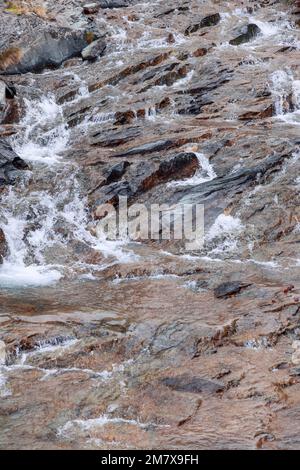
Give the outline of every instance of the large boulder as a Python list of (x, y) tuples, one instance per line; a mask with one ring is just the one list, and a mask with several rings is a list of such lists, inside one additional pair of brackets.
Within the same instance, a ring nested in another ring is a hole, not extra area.
[(27, 163), (23, 160), (14, 152), (12, 148), (7, 142), (0, 138), (0, 188), (5, 185), (14, 183), (20, 171), (24, 170), (29, 169)]
[(81, 31), (73, 31), (62, 27), (59, 31), (51, 30), (40, 34), (34, 38), (29, 38), (27, 42), (23, 40), (21, 45), (17, 44), (0, 52), (0, 74), (20, 74), (30, 72), (38, 72), (48, 67), (53, 68), (60, 66), (64, 61), (73, 57), (80, 56), (82, 50), (92, 41), (96, 39), (93, 33)]

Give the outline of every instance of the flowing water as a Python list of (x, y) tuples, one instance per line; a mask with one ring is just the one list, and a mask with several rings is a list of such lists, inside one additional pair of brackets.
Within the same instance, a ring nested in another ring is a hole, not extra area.
[[(300, 107), (299, 32), (290, 9), (280, 2), (240, 6), (238, 2), (184, 2), (157, 1), (99, 13), (94, 23), (106, 31), (107, 48), (103, 57), (92, 63), (77, 61), (59, 69), (14, 78), (22, 116), (9, 140), (14, 151), (30, 166), (15, 183), (1, 192), (0, 223), (9, 250), (0, 267), (0, 318), (6, 350), (6, 362), (0, 364), (1, 427), (0, 446), (14, 448), (213, 448), (300, 447), (300, 438), (289, 435), (288, 427), (294, 415), (289, 418), (284, 410), (297, 396), (297, 379), (292, 383), (286, 366), (278, 369), (272, 366), (290, 360), (292, 340), (297, 339), (299, 263), (299, 139)], [(132, 201), (144, 203), (200, 202), (205, 204), (205, 244), (201, 252), (185, 253), (180, 243), (132, 242), (125, 237), (114, 242), (97, 233), (96, 207), (107, 197), (106, 186), (131, 183)], [(142, 178), (152, 164), (180, 152), (192, 153), (198, 161), (196, 172), (180, 177), (171, 175), (144, 191)], [(214, 297), (214, 290), (221, 282), (243, 282), (240, 295), (221, 300)], [(236, 47), (228, 43), (250, 22), (261, 28), (257, 37)], [(185, 35), (186, 28), (205, 15), (220, 12), (220, 23)], [(163, 138), (176, 142), (160, 151), (125, 153)], [(120, 161), (128, 165), (119, 179), (108, 181), (107, 172)], [(284, 157), (266, 168), (260, 165), (278, 154)], [(283, 400), (280, 390), (291, 385), (288, 398)], [(281, 292), (291, 284), (290, 294)], [(250, 170), (257, 167), (254, 178)]]

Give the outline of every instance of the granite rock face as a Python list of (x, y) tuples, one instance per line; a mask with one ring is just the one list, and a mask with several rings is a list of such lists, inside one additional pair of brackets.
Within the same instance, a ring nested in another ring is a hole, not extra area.
[[(300, 449), (300, 394), (299, 349), (300, 281), (299, 242), (300, 237), (299, 38), (298, 17), (294, 8), (282, 1), (178, 1), (97, 1), (97, 8), (72, 0), (48, 1), (42, 17), (30, 11), (19, 16), (0, 5), (0, 53), (4, 83), (0, 89), (0, 448), (33, 449)], [(111, 239), (100, 228), (111, 221), (120, 205), (119, 196), (126, 197), (131, 213), (128, 220), (137, 226), (138, 212), (158, 204), (167, 220), (178, 221), (179, 208), (196, 204), (204, 208), (204, 245), (198, 249), (187, 250), (185, 238), (163, 237), (163, 226), (159, 227), (159, 237), (147, 237)]]

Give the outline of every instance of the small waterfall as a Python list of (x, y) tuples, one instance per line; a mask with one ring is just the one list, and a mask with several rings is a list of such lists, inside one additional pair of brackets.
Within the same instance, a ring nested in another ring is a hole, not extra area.
[(300, 125), (300, 80), (295, 80), (291, 70), (287, 69), (288, 70), (279, 70), (273, 73), (271, 77), (271, 83), (270, 87), (274, 98), (276, 115), (281, 120), (293, 125)]
[(151, 106), (145, 109), (145, 119), (152, 121), (155, 121), (157, 116), (157, 112), (155, 106)]
[(20, 155), (24, 160), (32, 162), (42, 162), (50, 165), (58, 161), (62, 152), (66, 150), (69, 139), (69, 131), (64, 121), (63, 108), (56, 103), (54, 96), (50, 95), (31, 101), (25, 98), (25, 115), (21, 123), (23, 130), (16, 137), (12, 139), (11, 143), (16, 153)]
[[(59, 280), (65, 275), (77, 275), (76, 269), (89, 273), (103, 267), (86, 265), (83, 260), (84, 254), (76, 256), (76, 245), (91, 253), (98, 252), (105, 257), (119, 258), (120, 262), (130, 262), (130, 255), (122, 251), (123, 242), (108, 241), (104, 238), (98, 239), (87, 229), (89, 222), (86, 197), (82, 197), (77, 176), (78, 169), (74, 163), (64, 161), (62, 155), (69, 145), (70, 131), (65, 123), (62, 106), (57, 105), (53, 96), (44, 96), (40, 100), (26, 101), (26, 112), (21, 124), (23, 131), (10, 140), (15, 152), (32, 165), (32, 172), (14, 187), (9, 189), (7, 195), (2, 198), (1, 217), (0, 226), (3, 230), (7, 241), (9, 253), (0, 268), (0, 286), (8, 287), (38, 285), (47, 285)], [(86, 93), (81, 82), (79, 96)]]
[[(46, 191), (34, 191), (28, 194), (26, 177), (15, 188), (11, 188), (2, 202), (3, 209), (1, 225), (8, 244), (9, 253), (0, 269), (0, 285), (4, 286), (25, 285), (45, 285), (58, 280), (62, 277), (60, 271), (45, 263), (42, 253), (47, 241), (54, 234), (51, 230), (56, 217), (55, 210), (54, 197)], [(59, 161), (60, 155), (66, 148), (69, 136), (68, 130), (64, 124), (62, 108), (56, 104), (53, 97), (49, 96), (33, 101), (25, 100), (26, 112), (21, 124), (23, 131), (11, 139), (12, 146), (18, 155), (35, 165), (46, 165), (50, 168)], [(53, 179), (49, 185), (56, 186)], [(32, 223), (34, 228), (29, 230)]]

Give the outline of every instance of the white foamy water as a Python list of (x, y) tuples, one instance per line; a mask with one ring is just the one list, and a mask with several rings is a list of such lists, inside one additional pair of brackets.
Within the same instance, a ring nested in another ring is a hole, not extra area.
[(259, 10), (254, 14), (250, 14), (245, 6), (244, 8), (237, 8), (229, 12), (221, 13), (221, 25), (222, 29), (225, 34), (235, 30), (235, 36), (242, 34), (248, 24), (254, 24), (259, 27), (260, 31), (256, 37), (238, 46), (230, 46), (228, 41), (217, 46), (220, 48), (238, 47), (243, 49), (254, 50), (261, 46), (266, 41), (268, 41), (279, 46), (282, 45), (294, 45), (295, 41), (295, 35), (293, 32), (293, 27), (288, 18), (285, 12), (274, 11), (272, 17), (266, 17), (263, 9)]
[(108, 382), (116, 377), (125, 373), (128, 367), (133, 363), (133, 358), (117, 364), (113, 364), (111, 370), (96, 371), (92, 369), (76, 367), (62, 367), (44, 368), (37, 365), (35, 361), (42, 360), (44, 355), (52, 359), (54, 365), (56, 365), (56, 360), (68, 353), (72, 354), (74, 347), (78, 346), (80, 339), (68, 337), (61, 337), (39, 342), (31, 351), (21, 351), (17, 349), (14, 359), (9, 361), (9, 365), (4, 365), (0, 366), (0, 397), (2, 397), (10, 395), (10, 391), (7, 386), (7, 382), (10, 374), (15, 372), (19, 373), (23, 371), (34, 370), (43, 373), (39, 381), (51, 380), (52, 377), (56, 377), (68, 373), (73, 373), (86, 374), (100, 382)]
[[(72, 272), (76, 265), (70, 251), (70, 260), (66, 257), (68, 253), (68, 244), (74, 240), (91, 249), (99, 252), (105, 257), (117, 258), (119, 262), (129, 262), (137, 258), (130, 252), (122, 249), (127, 244), (126, 240), (109, 241), (104, 235), (98, 238), (92, 235), (88, 229), (87, 201), (81, 197), (76, 179), (76, 174), (69, 173), (70, 178), (64, 190), (51, 194), (44, 191), (33, 193), (23, 203), (18, 200), (19, 195), (12, 189), (5, 202), (6, 208), (3, 212), (3, 221), (0, 225), (4, 232), (7, 241), (9, 252), (0, 269), (0, 285), (7, 287), (47, 285), (57, 281), (63, 277), (68, 271)], [(49, 252), (54, 254), (55, 264), (59, 263), (59, 268), (48, 263)], [(28, 231), (28, 218), (34, 213), (34, 226)], [(89, 274), (92, 267), (89, 265), (83, 265)], [(61, 256), (58, 255), (61, 249)]]
[(113, 418), (104, 414), (97, 418), (85, 420), (78, 420), (68, 421), (65, 425), (58, 429), (57, 433), (58, 437), (67, 438), (72, 436), (73, 433), (78, 434), (78, 432), (88, 432), (93, 430), (97, 430), (97, 428), (101, 428), (109, 424), (124, 424), (141, 427), (142, 428), (147, 425), (131, 419)]
[(80, 419), (72, 420), (69, 421), (64, 425), (58, 429), (57, 433), (58, 437), (65, 438), (70, 438), (74, 435), (78, 435), (78, 433), (85, 433), (96, 432), (107, 425), (128, 425), (138, 427), (144, 429), (148, 427), (165, 428), (170, 427), (167, 425), (161, 425), (149, 422), (150, 423), (144, 423), (137, 419), (127, 419), (119, 417), (114, 417), (109, 415), (110, 409), (114, 412), (114, 406), (108, 407), (107, 413), (103, 414), (97, 418), (88, 419), (84, 420)]
[(279, 70), (273, 73), (271, 77), (271, 90), (275, 103), (275, 111), (278, 118), (282, 121), (284, 121), (289, 124), (300, 125), (300, 80), (295, 80), (291, 70), (287, 69), (288, 70)]
[(157, 112), (155, 106), (150, 106), (150, 107), (145, 109), (145, 119), (149, 120), (150, 121), (155, 121), (157, 117)]
[(0, 268), (0, 285), (5, 287), (25, 285), (25, 286), (36, 285), (47, 285), (59, 280), (62, 276), (60, 272), (48, 266), (42, 266), (35, 263), (27, 266), (25, 260), (28, 248), (24, 240), (26, 225), (26, 220), (27, 212), (23, 212), (19, 215), (14, 212), (15, 208), (18, 207), (19, 199), (18, 194), (11, 189), (5, 202), (6, 208), (2, 214), (2, 220), (5, 220), (0, 225), (4, 232), (8, 246), (9, 254), (4, 260)]
[[(74, 72), (71, 72), (71, 75), (76, 83), (78, 84), (78, 90), (77, 95), (74, 99), (73, 102), (76, 102), (81, 100), (82, 98), (89, 97), (90, 93), (89, 94), (89, 89), (87, 84), (79, 75)], [(69, 75), (69, 72), (66, 72), (66, 75)]]
[[(142, 50), (147, 49), (145, 50), (152, 49), (161, 49), (170, 47), (170, 43), (168, 40), (168, 33), (163, 37), (153, 38), (154, 35), (152, 31), (145, 31), (135, 44), (132, 44), (129, 50), (134, 50), (138, 49)], [(186, 42), (186, 38), (181, 34), (177, 33), (173, 35), (174, 39), (174, 43), (172, 43), (172, 47), (180, 45)]]
[(189, 84), (189, 83), (192, 79), (194, 75), (194, 70), (191, 70), (186, 76), (181, 79), (177, 81), (173, 84), (173, 88), (179, 89), (184, 87)]
[(100, 112), (93, 115), (89, 118), (89, 122), (91, 122), (99, 124), (109, 122), (114, 120), (115, 118), (115, 113), (112, 112), (108, 113), (107, 113)]
[[(132, 254), (122, 250), (128, 240), (109, 241), (104, 236), (97, 238), (87, 229), (89, 222), (86, 198), (82, 197), (77, 178), (77, 168), (72, 164), (63, 162), (61, 154), (67, 149), (69, 138), (69, 130), (64, 121), (62, 106), (57, 105), (51, 95), (38, 100), (26, 101), (26, 113), (21, 123), (24, 130), (11, 140), (12, 147), (20, 157), (32, 164), (32, 178), (43, 178), (39, 183), (43, 190), (28, 190), (25, 182), (21, 182), (15, 187), (11, 188), (2, 200), (0, 226), (3, 230), (8, 244), (8, 254), (0, 268), (0, 286), (7, 287), (32, 286), (45, 286), (58, 281), (65, 275), (76, 275), (76, 261), (72, 255), (72, 242), (80, 243), (90, 249), (99, 252), (105, 257), (112, 257), (120, 262), (130, 262), (133, 258)], [(86, 96), (87, 91), (78, 77), (80, 97)], [(89, 275), (91, 267), (85, 266)]]
[(238, 243), (238, 238), (240, 234), (245, 230), (239, 218), (235, 218), (230, 215), (221, 214), (217, 218), (214, 223), (210, 228), (208, 232), (205, 236), (205, 242), (208, 244), (213, 246), (209, 253), (214, 254), (231, 253), (237, 249)]
[(55, 269), (52, 269), (48, 266), (41, 266), (35, 265), (25, 266), (22, 262), (18, 265), (11, 264), (9, 260), (4, 262), (0, 270), (0, 286), (3, 287), (40, 286), (44, 286), (52, 284), (58, 281), (63, 276), (60, 272)]
[(300, 80), (293, 80), (292, 85), (292, 103), (294, 108), (293, 112), (287, 113), (284, 115), (283, 120), (288, 123), (291, 124), (296, 125), (300, 125)]
[(64, 121), (62, 107), (56, 104), (53, 96), (45, 96), (40, 99), (32, 101), (25, 99), (26, 110), (25, 115), (20, 124), (24, 130), (16, 135), (18, 136), (12, 138), (11, 142), (13, 147), (17, 154), (21, 156), (25, 161), (34, 162), (40, 161), (49, 165), (58, 161), (62, 152), (66, 150), (69, 138), (69, 131)]
[(260, 29), (261, 33), (260, 33), (263, 37), (264, 41), (266, 38), (275, 37), (278, 41), (286, 31), (292, 29), (292, 27), (288, 20), (286, 19), (279, 20), (275, 22), (267, 21), (262, 21), (260, 20), (256, 17), (250, 17), (249, 19), (249, 23), (255, 23)]

